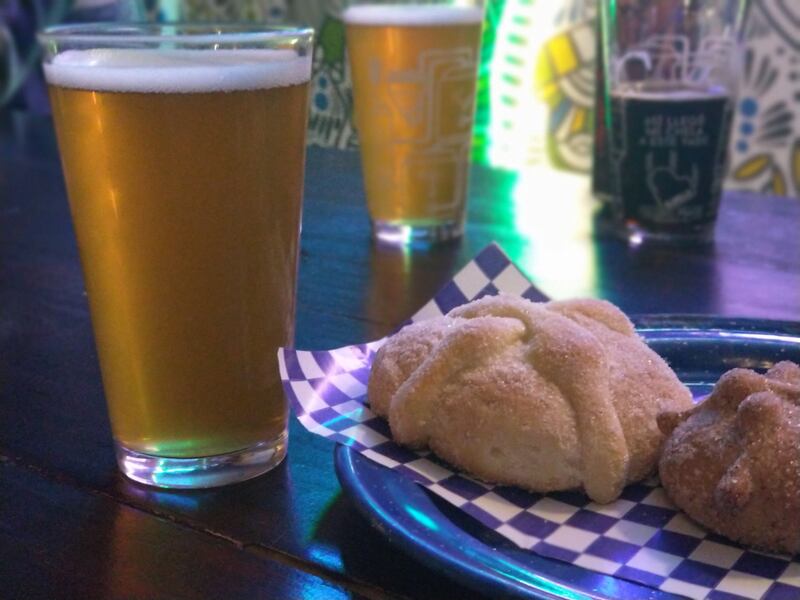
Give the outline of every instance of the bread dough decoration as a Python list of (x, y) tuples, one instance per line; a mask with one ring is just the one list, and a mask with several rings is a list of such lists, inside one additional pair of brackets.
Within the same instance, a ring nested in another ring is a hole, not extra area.
[(374, 412), (388, 419), (395, 442), (417, 448), (427, 447), (448, 462), (481, 479), (543, 492), (581, 488), (595, 501), (605, 503), (617, 498), (625, 484), (644, 478), (654, 470), (663, 439), (655, 415), (668, 410), (677, 411), (691, 407), (691, 396), (666, 363), (639, 338), (629, 320), (616, 306), (604, 301), (592, 300), (534, 303), (514, 295), (489, 296), (454, 309), (446, 316), (409, 325), (387, 341), (374, 358), (367, 396)]
[(667, 413), (658, 417), (659, 426), (668, 437), (659, 467), (662, 484), (672, 501), (693, 519), (711, 530), (740, 543), (770, 551), (794, 554), (800, 552), (800, 366), (784, 360), (764, 374), (745, 369), (734, 369), (723, 375), (708, 398), (693, 409), (682, 413)]

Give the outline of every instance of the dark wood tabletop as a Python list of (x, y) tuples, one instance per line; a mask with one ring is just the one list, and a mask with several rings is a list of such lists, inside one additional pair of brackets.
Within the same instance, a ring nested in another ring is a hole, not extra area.
[[(333, 445), (291, 423), (289, 457), (278, 469), (249, 482), (215, 490), (178, 492), (149, 488), (126, 480), (117, 472), (85, 294), (51, 123), (48, 119), (16, 114), (0, 117), (0, 596), (7, 598), (477, 598), (482, 596), (390, 545), (356, 510), (340, 488), (333, 466)], [(371, 245), (357, 153), (310, 148), (308, 153), (296, 342), (298, 348), (322, 349), (375, 339), (395, 329), (486, 244), (496, 240), (544, 292), (555, 298), (591, 296), (612, 300), (629, 313), (699, 313), (800, 321), (800, 200), (734, 193), (725, 194), (714, 245), (672, 248), (629, 247), (609, 235), (598, 204), (590, 198), (586, 177), (535, 170), (518, 175), (477, 166), (473, 170), (467, 231), (464, 240), (432, 250), (391, 250)]]

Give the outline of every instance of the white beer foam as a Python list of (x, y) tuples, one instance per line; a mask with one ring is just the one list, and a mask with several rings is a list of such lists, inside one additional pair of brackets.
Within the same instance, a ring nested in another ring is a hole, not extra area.
[(474, 6), (424, 5), (365, 4), (352, 6), (343, 11), (342, 18), (347, 24), (362, 25), (395, 26), (439, 26), (480, 23), (484, 17), (482, 8)]
[(623, 100), (630, 100), (669, 101), (680, 102), (688, 100), (692, 100), (715, 99), (731, 95), (724, 87), (718, 86), (695, 88), (682, 88), (670, 90), (663, 90), (655, 89), (653, 90), (629, 89), (622, 88), (614, 91), (611, 95), (615, 98)]
[(50, 63), (43, 66), (48, 83), (64, 87), (100, 91), (133, 92), (190, 93), (262, 89), (299, 84), (310, 80), (311, 56), (299, 56), (292, 50), (270, 50), (264, 49), (230, 50), (93, 49), (89, 50), (72, 50), (56, 55)]

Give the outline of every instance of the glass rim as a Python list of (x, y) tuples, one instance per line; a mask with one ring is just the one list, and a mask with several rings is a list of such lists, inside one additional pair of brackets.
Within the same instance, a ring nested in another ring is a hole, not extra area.
[(310, 40), (314, 31), (312, 27), (285, 25), (264, 25), (249, 23), (210, 23), (188, 22), (160, 23), (138, 22), (97, 22), (93, 23), (65, 24), (50, 26), (38, 32), (37, 36), (39, 43), (59, 42), (113, 44), (174, 42), (180, 44), (222, 44), (248, 42), (253, 43), (287, 40), (300, 37)]

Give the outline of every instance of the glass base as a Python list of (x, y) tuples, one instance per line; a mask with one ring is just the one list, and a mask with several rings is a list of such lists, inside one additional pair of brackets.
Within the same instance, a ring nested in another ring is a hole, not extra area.
[(617, 230), (618, 235), (624, 239), (632, 246), (639, 246), (643, 244), (681, 245), (704, 244), (712, 243), (714, 236), (714, 224), (689, 229), (685, 231), (656, 231), (643, 227), (636, 223), (629, 221), (618, 225)]
[(395, 222), (376, 220), (372, 220), (372, 230), (374, 239), (379, 243), (394, 246), (407, 246), (436, 244), (458, 239), (463, 235), (463, 223), (459, 221), (449, 221), (425, 225), (412, 225)]
[(184, 489), (211, 488), (244, 481), (260, 475), (277, 466), (286, 456), (289, 432), (285, 431), (275, 439), (231, 453), (197, 458), (179, 458), (161, 457), (140, 453), (115, 443), (117, 460), (120, 470), (129, 478), (143, 484), (165, 488)]

